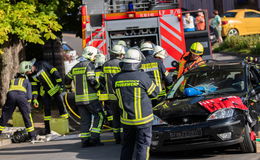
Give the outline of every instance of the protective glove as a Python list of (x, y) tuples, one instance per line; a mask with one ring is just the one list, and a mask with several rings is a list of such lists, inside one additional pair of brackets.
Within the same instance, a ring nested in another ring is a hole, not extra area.
[(33, 99), (33, 104), (34, 108), (38, 108), (39, 107), (39, 103), (37, 99)]

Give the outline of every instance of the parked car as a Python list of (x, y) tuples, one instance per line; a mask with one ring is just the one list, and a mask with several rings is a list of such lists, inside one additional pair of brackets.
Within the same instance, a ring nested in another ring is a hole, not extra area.
[(222, 25), (223, 29), (222, 30), (222, 36), (227, 36), (238, 35), (242, 35), (259, 34), (260, 32), (260, 26), (259, 28), (260, 20), (260, 12), (256, 10), (250, 9), (237, 9), (235, 10), (230, 10), (225, 13), (222, 19)]
[(189, 71), (175, 81), (173, 86), (167, 95), (166, 100), (154, 107), (155, 120), (153, 122), (153, 133), (152, 138), (151, 151), (158, 152), (189, 150), (235, 145), (240, 146), (242, 152), (255, 152), (255, 140), (258, 129), (258, 112), (255, 107), (259, 104), (259, 100), (256, 95), (260, 92), (259, 86), (260, 76), (256, 65), (243, 62), (222, 62), (214, 61), (208, 62), (206, 66), (196, 68)]

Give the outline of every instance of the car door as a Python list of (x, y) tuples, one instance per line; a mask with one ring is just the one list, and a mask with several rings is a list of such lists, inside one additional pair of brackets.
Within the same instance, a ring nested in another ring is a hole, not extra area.
[(255, 118), (253, 119), (258, 119), (258, 118), (260, 114), (260, 84), (260, 75), (259, 70), (255, 67), (257, 66), (252, 66), (250, 67), (249, 82), (250, 86), (254, 89), (255, 94), (248, 93), (251, 94), (250, 99), (253, 100), (249, 105), (250, 109), (249, 107), (251, 117)]
[(246, 25), (247, 30), (247, 34), (253, 34), (260, 33), (260, 26), (259, 28), (260, 22), (260, 14), (256, 12), (252, 11), (247, 11), (246, 13), (245, 11), (244, 18), (244, 22)]

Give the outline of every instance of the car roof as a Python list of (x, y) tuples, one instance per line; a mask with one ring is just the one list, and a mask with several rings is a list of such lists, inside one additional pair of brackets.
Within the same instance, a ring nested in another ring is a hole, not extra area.
[(236, 9), (232, 10), (225, 11), (227, 12), (240, 12), (245, 11), (243, 12), (247, 11), (250, 11), (259, 12), (259, 11), (251, 9)]

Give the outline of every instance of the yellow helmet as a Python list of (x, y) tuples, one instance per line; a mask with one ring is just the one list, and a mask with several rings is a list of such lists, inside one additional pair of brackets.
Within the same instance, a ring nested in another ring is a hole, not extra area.
[(203, 45), (199, 42), (196, 42), (192, 44), (190, 48), (190, 52), (196, 55), (202, 55), (204, 53), (204, 49)]

